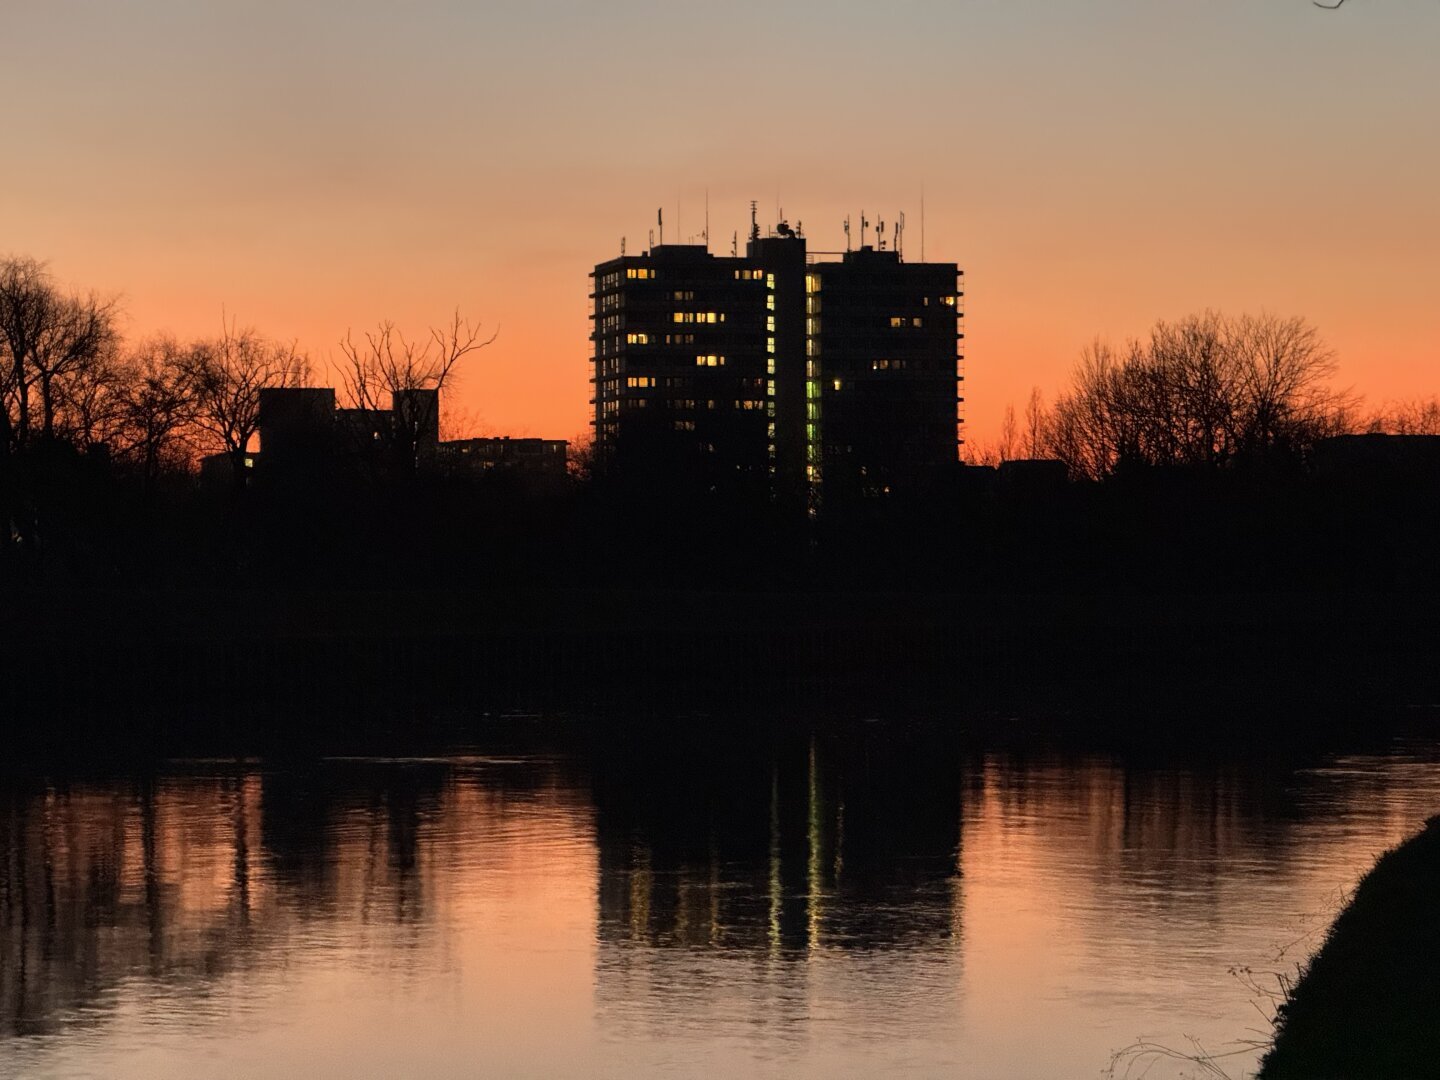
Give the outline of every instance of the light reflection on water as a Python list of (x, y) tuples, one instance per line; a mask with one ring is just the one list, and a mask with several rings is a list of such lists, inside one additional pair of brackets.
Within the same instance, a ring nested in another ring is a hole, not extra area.
[(1264, 1031), (1264, 1019), (1230, 967), (1293, 969), (1372, 858), (1440, 809), (1440, 753), (1412, 743), (1378, 754), (1285, 764), (1127, 762), (1111, 756), (967, 752), (875, 730), (702, 751), (338, 759), (302, 766), (180, 761), (138, 777), (9, 781), (0, 792), (0, 1075), (30, 1077), (769, 1076), (930, 1075), (1041, 1077), (1097, 1075), (1113, 1051), (1141, 1034), (1179, 1046), (1191, 1035), (1212, 1051)]

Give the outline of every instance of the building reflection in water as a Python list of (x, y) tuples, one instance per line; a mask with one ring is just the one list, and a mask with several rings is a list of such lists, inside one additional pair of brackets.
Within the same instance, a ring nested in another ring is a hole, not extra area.
[(826, 947), (863, 949), (944, 943), (957, 931), (956, 908), (960, 829), (959, 760), (929, 759), (922, 771), (879, 742), (839, 748), (811, 738), (762, 753), (696, 761), (644, 759), (600, 764), (594, 777), (600, 866), (599, 933), (602, 940), (664, 946), (754, 950), (783, 955)]
[(900, 1052), (918, 1074), (971, 1065), (981, 1074), (1046, 1076), (1095, 1065), (1135, 1034), (1195, 1033), (1220, 1042), (1254, 1026), (1253, 1007), (1225, 972), (1289, 938), (1296, 913), (1316, 912), (1440, 799), (1434, 754), (1333, 760), (1311, 770), (1288, 763), (1126, 762), (1111, 756), (982, 751), (882, 724), (841, 733), (739, 739), (618, 741), (559, 758), (333, 761), (303, 765), (180, 763), (142, 776), (0, 783), (0, 1074), (150, 1076), (124, 1055), (160, 1040), (175, 1077), (195, 1074), (219, 1041), (240, 1065), (279, 1061), (275, 1075), (302, 1075), (316, 1059), (345, 1070), (464, 1075), (479, 1056), (503, 1072), (664, 1072), (678, 1053), (716, 1055), (714, 1071), (815, 1076), (886, 1071)]
[(958, 753), (919, 754), (892, 730), (851, 738), (800, 738), (741, 748), (711, 745), (695, 752), (657, 750), (597, 762), (594, 783), (600, 867), (596, 1001), (600, 1017), (617, 1036), (661, 1043), (677, 1030), (700, 1030), (718, 1017), (748, 1028), (786, 1029), (818, 1020), (865, 1028), (887, 1009), (906, 1008), (915, 1023), (953, 1024), (960, 981), (960, 765)]

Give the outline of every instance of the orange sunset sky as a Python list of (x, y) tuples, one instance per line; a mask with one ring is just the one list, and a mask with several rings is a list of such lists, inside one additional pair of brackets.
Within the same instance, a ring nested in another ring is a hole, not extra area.
[(467, 368), (452, 400), (476, 432), (577, 437), (588, 422), (588, 273), (596, 261), (642, 246), (662, 204), (668, 240), (700, 233), (707, 190), (714, 251), (748, 224), (748, 200), (802, 221), (813, 248), (842, 249), (845, 214), (907, 218), (907, 256), (918, 257), (922, 186), (927, 255), (966, 269), (969, 436), (993, 440), (1007, 401), (1021, 406), (1033, 384), (1054, 395), (1087, 341), (1142, 334), (1154, 320), (1208, 307), (1303, 315), (1318, 326), (1367, 404), (1440, 392), (1440, 139), (1440, 5), (1429, 0), (1353, 0), (1331, 13), (1302, 0), (970, 0), (657, 2), (553, 0), (391, 3), (13, 0), (0, 9), (0, 79), (7, 151), (0, 173), (0, 252), (45, 258), (61, 283), (123, 294), (127, 333), (214, 334), (224, 312), (310, 352), (321, 380), (338, 337), (386, 318), (416, 333), (460, 310), (501, 333)]

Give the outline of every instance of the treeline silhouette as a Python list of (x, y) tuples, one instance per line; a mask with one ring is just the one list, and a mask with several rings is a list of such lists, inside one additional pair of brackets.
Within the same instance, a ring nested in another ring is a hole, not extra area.
[[(687, 693), (693, 679), (731, 695), (781, 683), (804, 701), (815, 691), (909, 693), (930, 678), (951, 687), (1105, 684), (1114, 695), (1190, 684), (1328, 695), (1342, 679), (1353, 692), (1407, 701), (1425, 691), (1423, 654), (1435, 642), (1440, 475), (1423, 403), (1380, 424), (1414, 435), (1398, 452), (1370, 445), (1354, 396), (1332, 390), (1333, 358), (1302, 320), (1201, 315), (1164, 325), (1125, 352), (1093, 347), (1052, 409), (1033, 399), (1025, 439), (993, 467), (959, 462), (925, 488), (874, 499), (823, 498), (817, 511), (697, 485), (684, 459), (655, 461), (644, 476), (608, 475), (579, 453), (566, 480), (540, 485), (519, 472), (404, 468), (301, 471), (251, 483), (201, 484), (194, 465), (200, 452), (243, 456), (256, 429), (261, 389), (304, 383), (310, 365), (294, 348), (232, 327), (210, 341), (121, 341), (112, 300), (59, 291), (39, 263), (14, 258), (0, 265), (0, 524), (0, 572), (8, 613), (0, 632), (20, 674), (5, 687), (16, 710), (46, 709), (57, 688), (90, 684), (84, 697), (227, 701), (237, 710), (304, 699), (317, 707), (410, 709), (416, 695), (455, 685), (525, 703), (581, 685), (595, 699)], [(355, 405), (444, 383), (458, 360), (487, 343), (460, 319), (415, 347), (387, 325), (346, 352)]]

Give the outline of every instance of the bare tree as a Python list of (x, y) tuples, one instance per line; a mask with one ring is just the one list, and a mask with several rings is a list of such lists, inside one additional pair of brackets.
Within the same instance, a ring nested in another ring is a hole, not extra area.
[(1006, 461), (1014, 459), (1017, 455), (1018, 437), (1015, 412), (1013, 405), (1007, 404), (1001, 425), (998, 449), (1000, 461)]
[(8, 449), (27, 446), (34, 433), (32, 407), (37, 392), (41, 412), (39, 434), (45, 441), (54, 437), (57, 408), (63, 395), (63, 382), (70, 374), (105, 352), (116, 340), (114, 321), (118, 302), (95, 295), (64, 295), (55, 287), (43, 263), (29, 258), (0, 259), (0, 354), (4, 354), (0, 385), (5, 404), (0, 410), (0, 432)]
[(1302, 320), (1265, 315), (1231, 318), (1209, 311), (1172, 323), (1158, 322), (1146, 342), (1131, 342), (1123, 356), (1101, 341), (1087, 350), (1076, 370), (1071, 388), (1057, 400), (1046, 425), (1049, 452), (1067, 462), (1073, 474), (1097, 479), (1133, 466), (1178, 466), (1213, 469), (1284, 453), (1294, 455), (1319, 438), (1348, 428), (1354, 399), (1330, 385), (1336, 363), (1314, 329)]
[(109, 348), (85, 359), (70, 370), (60, 385), (57, 400), (56, 431), (81, 451), (115, 444), (120, 436), (125, 414), (122, 395), (129, 383), (130, 371), (115, 341)]
[(83, 367), (90, 365), (107, 355), (119, 337), (113, 325), (118, 302), (91, 293), (86, 296), (59, 297), (55, 304), (51, 324), (38, 341), (31, 359), (41, 407), (41, 438), (49, 441), (55, 437), (56, 413), (65, 396), (65, 383)]
[(163, 472), (186, 469), (192, 464), (193, 448), (188, 438), (198, 410), (193, 373), (196, 366), (195, 345), (183, 346), (172, 338), (156, 337), (142, 343), (127, 357), (122, 381), (117, 393), (119, 413), (117, 456), (137, 468), (147, 488), (152, 487)]
[(30, 360), (52, 320), (56, 297), (43, 263), (29, 258), (10, 258), (0, 262), (0, 345), (4, 351), (3, 382), (4, 408), (0, 408), (1, 452), (22, 446), (28, 441), (30, 426), (30, 390), (32, 383)]
[(1025, 410), (1026, 432), (1026, 455), (1031, 459), (1039, 458), (1042, 454), (1042, 448), (1045, 422), (1043, 398), (1040, 388), (1036, 385), (1031, 391)]
[(1440, 435), (1440, 397), (1391, 403), (1371, 416), (1365, 426), (1369, 432), (1402, 435)]
[(356, 342), (350, 333), (339, 343), (342, 355), (339, 376), (343, 396), (351, 409), (360, 410), (377, 422), (357, 433), (365, 450), (378, 444), (387, 459), (409, 473), (418, 468), (428, 432), (439, 432), (438, 394), (453, 381), (456, 365), (466, 356), (494, 342), (499, 332), (482, 339), (480, 326), (462, 318), (458, 309), (450, 323), (442, 328), (432, 327), (424, 339), (410, 340), (389, 321), (381, 322), (374, 331), (365, 333), (364, 342)]
[(962, 461), (968, 466), (974, 466), (995, 468), (1000, 464), (1001, 459), (997, 444), (974, 439), (967, 439), (962, 449), (961, 456)]
[(199, 343), (183, 353), (194, 395), (194, 424), (200, 445), (235, 457), (237, 483), (244, 475), (241, 460), (258, 428), (261, 392), (267, 389), (303, 385), (309, 376), (309, 360), (297, 351), (294, 343), (286, 344), (265, 339), (249, 328), (237, 332), (233, 324), (226, 325), (220, 338)]

